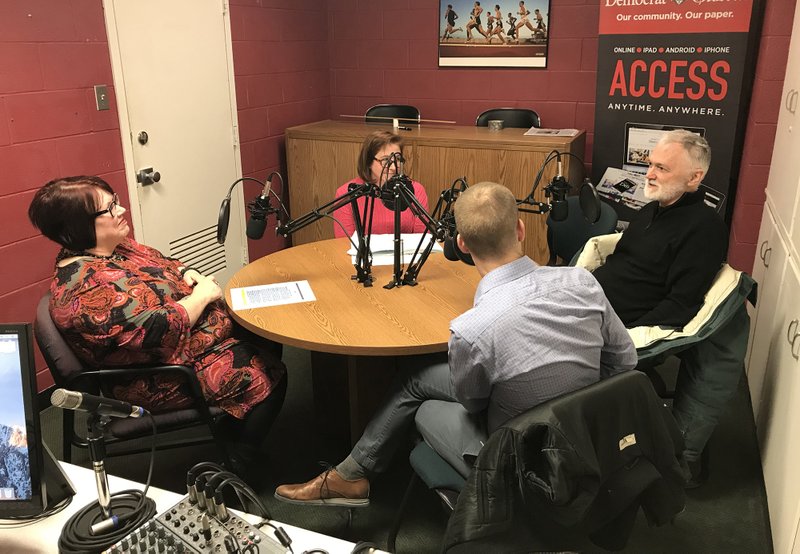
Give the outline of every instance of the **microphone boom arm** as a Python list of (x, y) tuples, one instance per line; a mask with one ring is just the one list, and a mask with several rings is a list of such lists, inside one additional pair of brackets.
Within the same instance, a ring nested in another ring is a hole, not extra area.
[[(352, 210), (356, 228), (356, 233), (358, 241), (355, 267), (357, 273), (353, 278), (368, 287), (372, 285), (370, 248), (369, 248), (375, 199), (380, 195), (380, 190), (374, 185), (367, 183), (350, 185), (348, 192), (313, 210), (302, 216), (281, 224), (277, 227), (276, 232), (279, 236), (287, 237), (297, 231), (325, 217), (329, 217), (332, 213), (349, 204)], [(362, 197), (366, 197), (363, 213), (359, 214), (357, 200)]]

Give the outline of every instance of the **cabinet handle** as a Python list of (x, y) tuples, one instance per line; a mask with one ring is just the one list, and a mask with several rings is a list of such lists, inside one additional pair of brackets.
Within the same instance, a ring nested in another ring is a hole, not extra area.
[(762, 262), (765, 262), (765, 260), (767, 253), (765, 250), (765, 246), (766, 248), (768, 244), (768, 241), (766, 240), (761, 243), (761, 245), (759, 251), (759, 255)]
[(796, 332), (798, 324), (798, 319), (793, 319), (789, 324), (787, 328), (787, 342), (792, 345), (799, 334)]
[(786, 102), (786, 106), (787, 110), (793, 114), (795, 114), (797, 105), (798, 91), (794, 89), (789, 89), (791, 90), (787, 93)]
[(791, 343), (791, 353), (792, 357), (796, 360), (800, 360), (800, 342), (796, 339), (800, 338), (800, 334), (796, 334), (793, 339)]
[(771, 256), (771, 247), (766, 249), (764, 253), (764, 257), (762, 259), (765, 268), (769, 268)]

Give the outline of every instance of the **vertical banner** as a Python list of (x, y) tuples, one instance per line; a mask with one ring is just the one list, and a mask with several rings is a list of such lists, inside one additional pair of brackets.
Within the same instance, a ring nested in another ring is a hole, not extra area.
[(701, 186), (707, 201), (729, 222), (743, 141), (744, 126), (751, 91), (757, 33), (752, 30), (760, 20), (760, 13), (755, 11), (759, 0), (600, 0), (599, 42), (593, 159), (593, 178), (602, 197), (613, 204), (624, 221), (649, 201), (642, 195), (650, 150), (666, 130), (682, 128), (701, 134), (709, 141), (712, 153), (711, 167)]

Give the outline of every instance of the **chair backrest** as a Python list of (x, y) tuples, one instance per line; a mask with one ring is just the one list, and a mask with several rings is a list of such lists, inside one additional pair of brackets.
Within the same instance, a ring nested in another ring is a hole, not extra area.
[[(50, 316), (49, 305), (51, 296), (48, 292), (41, 298), (37, 307), (36, 318), (34, 324), (34, 335), (40, 350), (50, 370), (56, 384), (60, 387), (75, 388), (72, 380), (86, 368), (66, 342)], [(96, 387), (91, 387), (86, 388), (76, 387), (85, 392), (96, 392)]]
[(409, 105), (389, 104), (379, 104), (371, 107), (366, 111), (365, 115), (367, 123), (381, 123), (383, 124), (392, 123), (385, 118), (398, 118), (400, 124), (419, 124), (420, 114), (418, 108)]
[(623, 548), (630, 531), (624, 522), (632, 522), (640, 503), (645, 504), (650, 525), (663, 525), (683, 509), (685, 498), (683, 490), (686, 474), (682, 459), (683, 441), (677, 425), (669, 410), (657, 396), (647, 376), (633, 369), (541, 404), (508, 421), (490, 435), (460, 496), (447, 528), (443, 552), (472, 541), (468, 551), (478, 551), (477, 545), (502, 544), (506, 538), (519, 549), (520, 532), (529, 530), (544, 543), (542, 549), (562, 549), (579, 534), (588, 534), (597, 545), (613, 550)]
[(547, 239), (550, 255), (549, 265), (553, 265), (558, 257), (568, 264), (575, 255), (583, 247), (587, 240), (595, 236), (611, 233), (615, 230), (617, 222), (617, 213), (610, 205), (601, 201), (600, 219), (593, 224), (586, 221), (580, 207), (579, 197), (567, 197), (568, 207), (568, 214), (566, 219), (562, 221), (554, 221), (551, 216), (546, 219), (547, 228)]
[(476, 119), (475, 126), (488, 126), (489, 120), (503, 120), (504, 127), (519, 128), (541, 127), (541, 121), (538, 113), (533, 110), (520, 108), (497, 108), (483, 111)]

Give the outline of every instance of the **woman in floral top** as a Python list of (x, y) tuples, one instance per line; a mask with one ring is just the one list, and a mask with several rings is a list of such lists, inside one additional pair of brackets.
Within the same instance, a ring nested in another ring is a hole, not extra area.
[[(262, 440), (282, 404), (286, 388), (285, 366), (274, 354), (236, 337), (247, 333), (234, 324), (221, 301), (222, 291), (213, 276), (207, 276), (129, 238), (130, 226), (123, 216), (126, 211), (109, 185), (100, 178), (83, 176), (58, 179), (47, 184), (36, 193), (29, 209), (29, 218), (43, 234), (63, 247), (58, 256), (51, 291), (50, 313), (56, 326), (79, 358), (92, 368), (153, 363), (188, 365), (194, 367), (206, 400), (236, 418), (234, 442), (257, 446)], [(114, 386), (112, 391), (115, 397), (146, 408), (153, 412), (190, 406), (192, 401), (179, 376), (157, 375), (129, 379)]]

